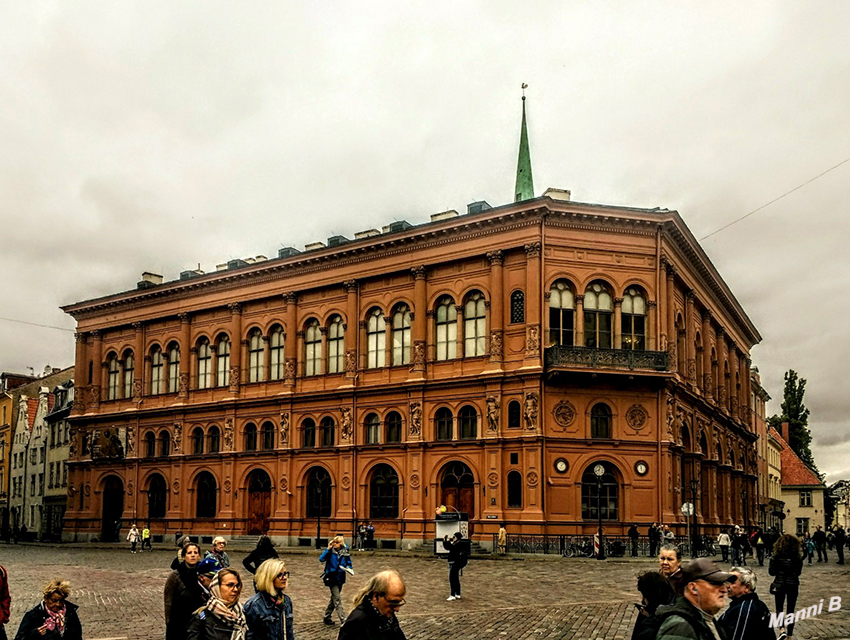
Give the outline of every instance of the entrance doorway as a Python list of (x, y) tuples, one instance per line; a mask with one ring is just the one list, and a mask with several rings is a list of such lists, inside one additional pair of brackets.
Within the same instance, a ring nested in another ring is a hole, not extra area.
[(252, 535), (260, 535), (268, 531), (272, 502), (272, 490), (271, 481), (267, 473), (261, 470), (254, 470), (249, 477), (248, 484), (248, 513), (247, 534)]
[(474, 477), (468, 466), (461, 462), (452, 462), (445, 467), (441, 481), (441, 503), (460, 512), (469, 514), (470, 521), (475, 518), (475, 492)]
[(102, 508), (102, 521), (101, 540), (105, 542), (118, 542), (124, 509), (124, 488), (123, 481), (116, 476), (108, 476), (104, 482)]

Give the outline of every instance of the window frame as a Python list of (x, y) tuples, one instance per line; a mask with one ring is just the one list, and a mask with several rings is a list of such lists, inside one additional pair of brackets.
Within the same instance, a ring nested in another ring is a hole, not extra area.
[(442, 296), (438, 301), (435, 311), (435, 356), (437, 361), (445, 361), (457, 358), (457, 309), (454, 300), (451, 296)]
[(469, 358), (487, 355), (487, 301), (483, 293), (479, 291), (473, 291), (467, 295), (464, 304), (464, 357)]
[(411, 315), (410, 306), (405, 303), (399, 303), (394, 309), (392, 320), (392, 366), (400, 366), (410, 364), (411, 356)]
[(384, 319), (382, 309), (375, 307), (368, 312), (366, 320), (367, 356), (366, 365), (367, 369), (381, 368), (385, 366), (386, 358), (386, 323)]
[(335, 374), (344, 373), (345, 369), (345, 330), (342, 318), (339, 314), (334, 314), (330, 319), (328, 323), (328, 347), (327, 351), (328, 369), (328, 374)]

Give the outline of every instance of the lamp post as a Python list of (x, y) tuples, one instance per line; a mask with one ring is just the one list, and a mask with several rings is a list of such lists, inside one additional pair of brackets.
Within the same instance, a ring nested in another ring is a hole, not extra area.
[(747, 487), (743, 487), (740, 493), (742, 499), (743, 511), (744, 520), (745, 528), (749, 529), (748, 516), (748, 508), (747, 501), (748, 496)]
[(596, 477), (597, 487), (597, 500), (598, 522), (598, 542), (599, 546), (597, 556), (597, 560), (604, 560), (605, 556), (602, 535), (602, 479), (605, 473), (605, 468), (601, 463), (597, 463), (593, 468), (593, 472)]
[(699, 481), (695, 478), (690, 479), (690, 486), (692, 497), (692, 507), (691, 550), (692, 559), (698, 556), (698, 548), (697, 541), (699, 540), (697, 527), (696, 506), (696, 495), (699, 488)]

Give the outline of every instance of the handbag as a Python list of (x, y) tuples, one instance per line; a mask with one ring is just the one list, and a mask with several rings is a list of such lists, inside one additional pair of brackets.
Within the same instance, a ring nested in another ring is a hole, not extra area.
[(769, 593), (773, 595), (775, 595), (777, 592), (777, 587), (775, 583), (771, 583), (769, 589)]

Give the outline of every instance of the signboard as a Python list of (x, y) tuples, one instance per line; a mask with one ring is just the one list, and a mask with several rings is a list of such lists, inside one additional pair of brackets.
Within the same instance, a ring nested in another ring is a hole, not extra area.
[(682, 504), (681, 510), (682, 514), (689, 517), (694, 515), (694, 508), (693, 504), (689, 502), (686, 502)]
[(90, 451), (92, 459), (117, 458), (125, 458), (126, 429), (123, 427), (120, 428), (112, 426), (106, 428), (93, 430), (90, 434), (86, 434), (86, 438), (91, 437)]
[(437, 514), (435, 520), (435, 553), (440, 554), (447, 554), (442, 544), (444, 536), (452, 537), (459, 530), (465, 539), (469, 539), (469, 530), (468, 513), (449, 512), (442, 514)]

